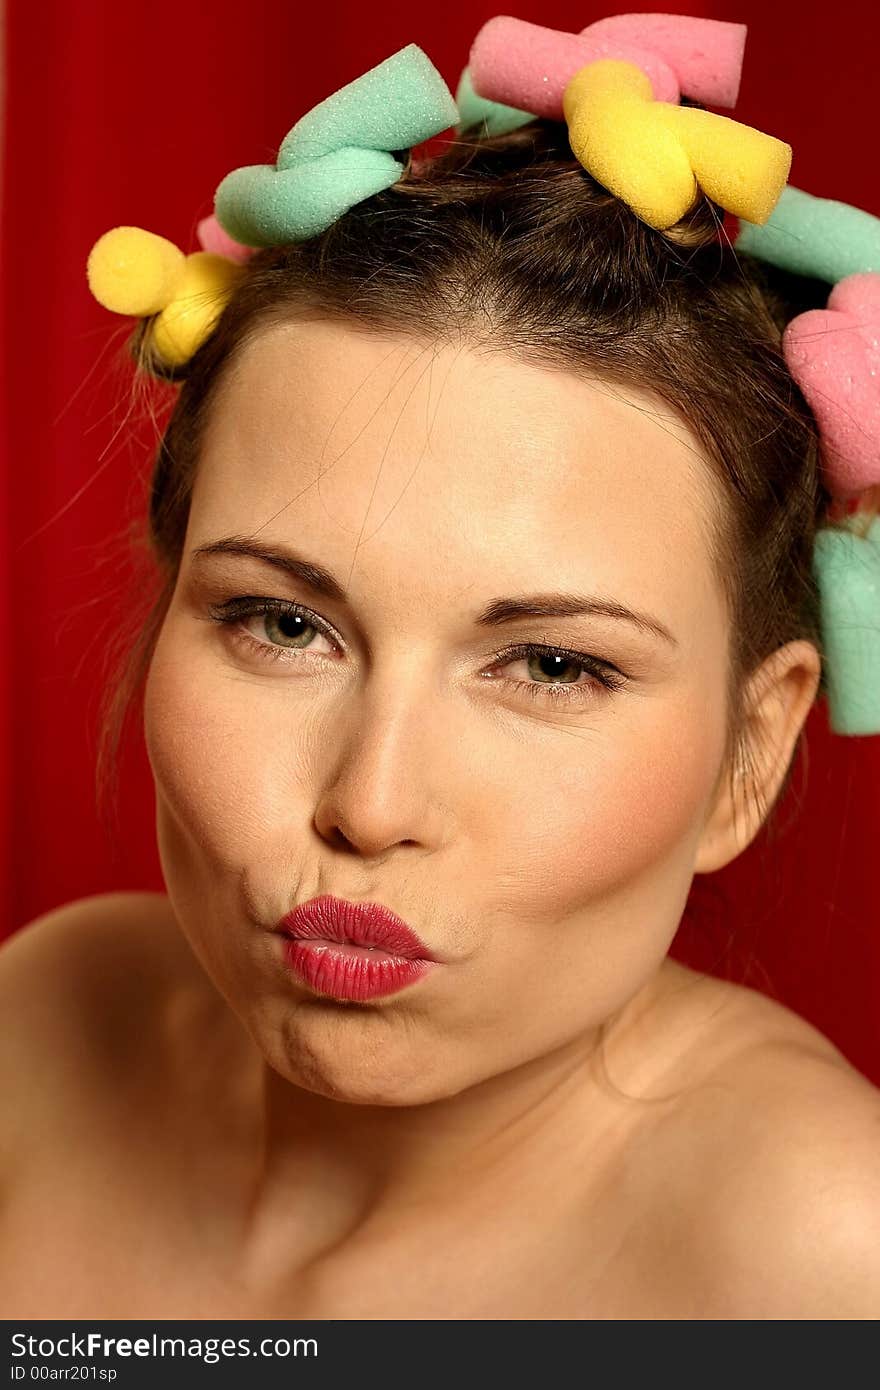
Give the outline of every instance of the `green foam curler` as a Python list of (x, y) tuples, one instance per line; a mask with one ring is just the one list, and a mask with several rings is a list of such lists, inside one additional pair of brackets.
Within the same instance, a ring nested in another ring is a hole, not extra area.
[(825, 647), (830, 728), (838, 734), (880, 734), (880, 516), (873, 518), (864, 537), (853, 532), (846, 518), (845, 529), (821, 527), (816, 535), (813, 569), (820, 590), (822, 638)]
[(880, 270), (880, 219), (863, 210), (838, 201), (820, 198), (788, 185), (783, 190), (766, 224), (758, 225), (743, 220), (734, 244), (736, 249), (796, 274), (817, 278), (832, 284), (854, 273)]
[(222, 229), (235, 240), (253, 248), (306, 240), (321, 233), (351, 207), (397, 182), (405, 168), (395, 156), (457, 124), (459, 111), (441, 75), (420, 48), (412, 43), (325, 99), (299, 120), (281, 143), (276, 164), (252, 166), (234, 170), (220, 183), (215, 196), (215, 215)]

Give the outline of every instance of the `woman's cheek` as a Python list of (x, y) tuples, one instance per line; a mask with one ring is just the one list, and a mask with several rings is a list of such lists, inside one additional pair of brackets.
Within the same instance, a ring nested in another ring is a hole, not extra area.
[(536, 757), (494, 789), (493, 840), (510, 887), (531, 897), (540, 917), (542, 910), (563, 912), (575, 897), (598, 897), (639, 881), (654, 869), (660, 877), (669, 872), (690, 875), (692, 851), (707, 813), (723, 745), (723, 730), (678, 704), (671, 704), (648, 721), (633, 720), (613, 727), (598, 720), (588, 729), (566, 736), (559, 758)]
[(158, 641), (145, 687), (144, 714), (145, 743), (158, 790), (178, 821), (196, 841), (219, 852), (226, 841), (241, 846), (242, 822), (247, 819), (249, 788), (247, 771), (256, 750), (249, 745), (245, 685), (219, 677), (215, 664), (186, 652), (184, 643), (176, 641), (176, 624), (169, 619)]
[(316, 772), (316, 758), (333, 733), (326, 703), (315, 706), (296, 676), (268, 681), (260, 672), (226, 658), (221, 652), (194, 647), (186, 620), (168, 619), (156, 647), (145, 690), (144, 723), (148, 754), (157, 788), (177, 826), (211, 867), (221, 872), (245, 872), (277, 849), (280, 855), (291, 854), (298, 830), (310, 822), (310, 795)]

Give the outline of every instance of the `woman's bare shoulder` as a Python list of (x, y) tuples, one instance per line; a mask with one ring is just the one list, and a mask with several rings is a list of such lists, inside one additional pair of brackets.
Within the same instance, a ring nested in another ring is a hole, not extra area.
[(105, 892), (59, 906), (34, 919), (0, 943), (0, 995), (5, 1019), (20, 1013), (26, 1016), (36, 1007), (42, 1015), (56, 1017), (62, 1025), (69, 1007), (79, 1016), (82, 1004), (108, 992), (120, 1000), (126, 995), (128, 1003), (162, 986), (196, 963), (174, 922), (167, 896), (158, 892)]
[(711, 980), (702, 1003), (716, 1030), (695, 1082), (680, 1110), (678, 1187), (699, 1217), (693, 1247), (702, 1263), (701, 1277), (715, 1317), (843, 1319), (880, 1318), (880, 1091), (857, 1071), (827, 1037), (794, 1012), (752, 989)]
[(95, 895), (62, 905), (29, 922), (0, 944), (0, 1081), (4, 1097), (4, 1139), (11, 1144), (49, 1104), (71, 1105), (106, 1083), (116, 1084), (125, 1065), (153, 1045), (160, 1049), (179, 1000), (198, 980), (198, 967), (174, 923), (166, 897), (160, 893), (124, 892)]
[(36, 950), (38, 942), (65, 942), (75, 938), (79, 946), (87, 936), (102, 935), (114, 925), (122, 935), (147, 928), (160, 931), (172, 922), (169, 900), (164, 893), (149, 891), (110, 891), (84, 897), (48, 910), (15, 931), (0, 943), (0, 957), (5, 963), (11, 956)]

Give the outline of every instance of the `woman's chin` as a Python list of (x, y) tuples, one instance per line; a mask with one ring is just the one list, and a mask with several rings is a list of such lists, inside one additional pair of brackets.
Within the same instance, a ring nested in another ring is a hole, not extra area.
[(304, 1091), (349, 1105), (400, 1107), (415, 1106), (448, 1099), (482, 1078), (457, 1077), (457, 1071), (439, 1060), (436, 1047), (414, 1048), (411, 1036), (401, 1042), (398, 1056), (392, 1041), (376, 1046), (354, 1022), (350, 1038), (341, 1038), (338, 1026), (332, 1039), (325, 1035), (319, 1038), (307, 1028), (295, 1032), (288, 1027), (282, 1037), (277, 1032), (270, 1038), (253, 1035), (269, 1067), (283, 1080)]

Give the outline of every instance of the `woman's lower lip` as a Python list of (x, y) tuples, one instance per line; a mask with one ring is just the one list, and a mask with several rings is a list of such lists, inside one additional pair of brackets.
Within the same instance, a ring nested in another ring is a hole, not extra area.
[(295, 975), (320, 993), (359, 1002), (396, 992), (419, 979), (436, 967), (436, 962), (393, 956), (381, 950), (317, 939), (301, 939), (289, 936), (285, 941), (284, 954), (286, 962)]

